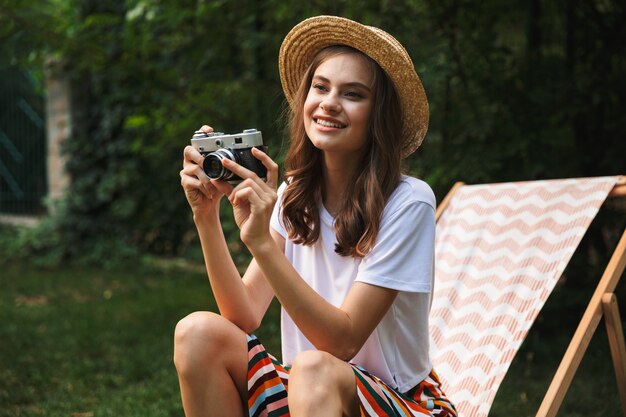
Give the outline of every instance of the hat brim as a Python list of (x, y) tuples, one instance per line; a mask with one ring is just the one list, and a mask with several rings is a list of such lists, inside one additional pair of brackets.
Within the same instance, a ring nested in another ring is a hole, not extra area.
[(333, 45), (346, 45), (358, 50), (373, 59), (391, 79), (399, 96), (402, 110), (403, 136), (402, 158), (406, 157), (415, 151), (421, 144), (428, 128), (429, 112), (427, 97), (420, 79), (407, 52), (395, 38), (381, 29), (361, 24), (348, 19), (334, 16), (318, 16), (301, 21), (286, 36), (281, 46), (279, 56), (279, 69), (283, 90), (287, 100), (292, 108), (301, 81), (314, 57), (321, 49)]

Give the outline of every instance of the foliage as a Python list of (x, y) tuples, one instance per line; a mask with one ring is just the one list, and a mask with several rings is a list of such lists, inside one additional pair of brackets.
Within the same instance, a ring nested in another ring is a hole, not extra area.
[[(279, 160), (284, 153), (283, 104), (276, 62), (281, 39), (302, 18), (322, 13), (342, 15), (381, 27), (398, 37), (413, 58), (430, 98), (431, 118), (429, 133), (422, 149), (406, 161), (408, 170), (427, 179), (440, 198), (454, 181), (479, 182), (617, 174), (623, 169), (626, 87), (622, 75), (626, 66), (624, 5), (618, 1), (586, 2), (434, 0), (378, 1), (220, 1), (128, 0), (124, 2), (103, 2), (95, 0), (27, 0), (17, 3), (0, 0), (0, 65), (19, 63), (32, 68), (46, 64), (47, 70), (68, 77), (72, 85), (73, 134), (65, 149), (70, 159), (67, 169), (73, 180), (62, 211), (20, 241), (54, 251), (50, 259), (105, 258), (114, 253), (123, 259), (144, 250), (164, 254), (182, 254), (195, 240), (189, 212), (178, 181), (182, 149), (197, 126), (208, 122), (227, 133), (254, 126), (262, 130), (272, 156)], [(234, 243), (238, 233), (229, 215), (225, 215), (225, 234)]]
[[(427, 7), (429, 18), (420, 24), (416, 38), (435, 48), (427, 52), (429, 56), (417, 55), (427, 63), (423, 74), (431, 100), (431, 132), (423, 152), (418, 158), (432, 182), (442, 193), (455, 181), (461, 179), (469, 183), (619, 174), (625, 165), (619, 160), (626, 150), (625, 142), (620, 139), (626, 116), (618, 110), (626, 104), (626, 84), (618, 80), (626, 62), (626, 54), (621, 46), (626, 39), (621, 23), (626, 11), (621, 3), (518, 1), (507, 2), (491, 1), (476, 3), (453, 1), (437, 2), (429, 0)], [(418, 55), (423, 48), (417, 46), (414, 50)]]

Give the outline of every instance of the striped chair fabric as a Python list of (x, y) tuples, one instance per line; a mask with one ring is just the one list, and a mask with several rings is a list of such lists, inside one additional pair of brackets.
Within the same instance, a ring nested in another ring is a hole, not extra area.
[(592, 178), (555, 180), (464, 186), (457, 189), (438, 221), (436, 243), (436, 281), (430, 317), (431, 355), (434, 366), (443, 381), (446, 393), (457, 406), (460, 416), (469, 417), (487, 416), (497, 391), (519, 347), (561, 275), (598, 210), (617, 181), (617, 176)]

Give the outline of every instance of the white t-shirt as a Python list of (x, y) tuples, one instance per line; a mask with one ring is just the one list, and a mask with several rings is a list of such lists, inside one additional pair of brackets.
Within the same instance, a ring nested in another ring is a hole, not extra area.
[[(305, 281), (317, 292), (334, 306), (340, 306), (354, 282), (358, 281), (400, 291), (389, 310), (351, 362), (361, 366), (401, 392), (406, 392), (424, 379), (430, 371), (428, 319), (434, 275), (435, 197), (430, 187), (423, 181), (405, 175), (389, 199), (383, 213), (380, 229), (373, 249), (363, 258), (343, 257), (335, 252), (336, 237), (333, 227), (334, 219), (320, 202), (321, 229), (319, 239), (311, 246), (296, 244), (289, 240), (280, 215), (282, 197), (286, 184), (282, 184), (278, 191), (279, 197), (271, 219), (271, 226), (286, 239), (285, 255)], [(299, 352), (315, 349), (283, 309), (281, 315), (282, 358), (284, 363), (290, 364)]]

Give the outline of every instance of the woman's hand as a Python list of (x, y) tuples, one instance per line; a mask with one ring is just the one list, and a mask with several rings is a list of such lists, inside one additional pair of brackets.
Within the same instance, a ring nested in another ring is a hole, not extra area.
[(225, 159), (221, 161), (224, 167), (244, 180), (234, 188), (225, 181), (215, 181), (214, 185), (221, 193), (226, 194), (233, 207), (235, 221), (240, 230), (240, 236), (243, 243), (250, 248), (273, 241), (271, 237), (269, 223), (277, 197), (276, 188), (277, 190), (278, 165), (265, 153), (253, 147), (252, 152), (254, 157), (261, 161), (267, 170), (266, 180), (264, 181), (255, 173), (232, 161)]
[[(216, 188), (214, 181), (209, 178), (204, 171), (203, 166), (204, 157), (192, 146), (186, 146), (184, 150), (183, 168), (180, 172), (181, 184), (184, 190), (187, 200), (190, 205), (195, 216), (203, 216), (209, 213), (219, 214), (219, 202), (224, 194)], [(204, 124), (200, 129), (206, 133), (212, 132), (213, 128)]]

